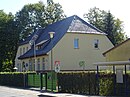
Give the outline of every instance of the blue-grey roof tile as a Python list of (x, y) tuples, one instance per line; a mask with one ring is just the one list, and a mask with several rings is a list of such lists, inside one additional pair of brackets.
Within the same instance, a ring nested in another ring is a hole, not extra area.
[[(37, 50), (36, 49), (36, 54), (37, 56), (47, 54), (60, 40), (65, 34), (67, 31), (71, 29), (72, 30), (77, 30), (77, 28), (72, 28), (72, 26), (73, 24), (74, 26), (73, 21), (77, 19), (79, 21), (83, 24), (81, 25), (80, 26), (84, 25), (82, 26), (85, 27), (86, 24), (89, 28), (93, 29), (93, 31), (97, 31), (99, 33), (104, 33), (95, 27), (89, 24), (77, 16), (75, 15), (72, 16), (67, 18), (66, 18), (62, 20), (49, 25), (45, 28), (41, 29), (38, 29), (37, 32), (36, 32), (27, 39), (26, 38), (26, 43), (29, 43), (29, 42), (33, 36), (37, 34), (38, 36), (38, 37), (35, 42), (36, 45), (39, 44), (41, 45), (41, 49)], [(34, 56), (34, 48), (32, 45), (32, 48), (27, 52), (23, 55), (18, 58), (21, 59), (32, 57)], [(49, 32), (55, 32), (54, 37), (51, 41), (50, 39)], [(83, 28), (80, 30), (84, 30), (84, 28)], [(25, 43), (25, 42), (22, 43), (21, 41), (21, 44)], [(41, 43), (43, 44), (40, 44)]]

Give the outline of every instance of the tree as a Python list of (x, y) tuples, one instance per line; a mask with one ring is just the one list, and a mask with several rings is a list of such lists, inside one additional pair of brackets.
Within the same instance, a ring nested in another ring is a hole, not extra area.
[(104, 24), (103, 22), (104, 26), (104, 33), (105, 31), (108, 35), (108, 37), (113, 44), (116, 45), (124, 41), (125, 39), (125, 33), (123, 31), (123, 25), (122, 24), (123, 22), (118, 19), (113, 18), (115, 17), (110, 13), (110, 11), (107, 13), (106, 14), (104, 20)]
[(119, 21), (121, 20), (117, 18), (114, 23), (114, 27), (115, 26), (113, 30), (113, 32), (117, 32), (114, 34), (116, 43), (114, 44), (116, 45), (124, 41), (124, 39), (127, 39), (127, 36), (125, 36), (124, 27), (122, 24), (123, 24), (123, 21)]
[(89, 23), (93, 25), (107, 34), (107, 36), (114, 45), (116, 45), (120, 43), (126, 39), (125, 34), (123, 31), (123, 27), (122, 23), (124, 23), (118, 19), (114, 19), (116, 18), (110, 13), (110, 11), (107, 12), (103, 10), (98, 9), (100, 8), (93, 7), (95, 8), (91, 8), (88, 13), (89, 14), (85, 14), (85, 18), (86, 17)]
[(90, 8), (89, 12), (86, 14), (84, 14), (84, 18), (88, 18), (87, 19), (88, 22), (96, 27), (101, 30), (104, 30), (104, 26), (103, 25), (104, 21), (103, 20), (106, 14), (107, 13), (103, 10), (98, 9), (100, 8), (93, 7), (95, 8)]
[(4, 10), (0, 10), (0, 71), (13, 71), (15, 57), (17, 50), (19, 40), (25, 38), (37, 29), (42, 27), (43, 28), (47, 26), (47, 25), (60, 20), (64, 18), (65, 16), (62, 9), (61, 5), (57, 3), (54, 3), (53, 0), (47, 0), (47, 5), (43, 4), (43, 2), (39, 2), (39, 3), (25, 5), (20, 11), (16, 13), (15, 18), (11, 13), (7, 14), (2, 11)]
[(13, 65), (13, 61), (15, 57), (17, 45), (18, 38), (16, 37), (18, 37), (17, 34), (18, 36), (16, 29), (16, 27), (14, 21), (14, 17), (11, 13), (7, 14), (2, 11), (4, 10), (0, 10), (0, 38), (1, 36), (0, 41), (0, 71), (5, 71), (5, 65), (6, 67), (6, 71), (12, 71)]
[(62, 9), (61, 5), (57, 3), (54, 3), (53, 0), (47, 0), (47, 5), (46, 5), (42, 2), (41, 1), (37, 3), (33, 4), (29, 4), (24, 6), (21, 11), (20, 11), (16, 13), (16, 17), (15, 19), (17, 22), (17, 27), (20, 29), (18, 29), (20, 33), (20, 39), (28, 37), (28, 35), (33, 34), (31, 33), (37, 30), (35, 29), (42, 28), (43, 28), (47, 26), (47, 25), (57, 21), (63, 19), (65, 16)]
[(103, 25), (104, 27), (103, 31), (107, 34), (109, 35), (107, 35), (110, 40), (114, 45), (116, 41), (115, 40), (115, 35), (116, 31), (114, 31), (114, 18), (110, 12), (106, 13), (106, 14), (103, 20), (104, 21)]

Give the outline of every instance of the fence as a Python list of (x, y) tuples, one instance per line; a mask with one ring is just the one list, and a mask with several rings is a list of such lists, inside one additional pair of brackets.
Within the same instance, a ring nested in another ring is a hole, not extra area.
[[(127, 75), (123, 75), (123, 82), (127, 83), (126, 85), (123, 83), (116, 83), (115, 85), (115, 74), (111, 73), (101, 72), (99, 74), (99, 84), (97, 82), (96, 73), (97, 72), (89, 72), (83, 71), (85, 72), (76, 72), (62, 73), (64, 72), (58, 73), (59, 74), (53, 72), (53, 90), (56, 90), (57, 88), (56, 87), (58, 86), (58, 91), (61, 92), (73, 93), (77, 94), (94, 95), (98, 95), (109, 96), (113, 96), (115, 93), (117, 97), (118, 96), (124, 96), (126, 93), (128, 97), (129, 95), (130, 97), (130, 75), (128, 72)], [(35, 87), (40, 89), (44, 89), (50, 91), (51, 89), (52, 84), (51, 83), (51, 72), (48, 72), (44, 73), (23, 73), (0, 73), (0, 85), (8, 86), (23, 87), (23, 86), (30, 87)], [(98, 88), (98, 84), (99, 86), (99, 88)], [(98, 92), (98, 89), (100, 90)]]
[[(52, 85), (51, 80), (52, 82), (51, 76), (51, 72), (46, 72), (48, 73), (28, 73), (27, 76), (27, 87), (31, 87), (38, 88), (50, 91), (52, 87), (51, 88)], [(57, 80), (57, 76), (53, 71), (53, 90), (56, 90)]]

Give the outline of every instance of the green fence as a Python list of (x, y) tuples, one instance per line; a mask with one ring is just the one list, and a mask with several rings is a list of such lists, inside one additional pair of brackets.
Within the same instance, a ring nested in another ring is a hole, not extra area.
[(40, 74), (32, 73), (33, 74), (28, 74), (28, 86), (33, 87), (41, 87), (41, 84), (44, 88), (45, 86), (46, 80), (45, 79), (45, 75), (42, 75), (42, 81), (41, 83), (41, 78)]
[[(128, 97), (130, 97), (130, 74), (128, 73), (125, 75), (123, 75), (123, 83), (116, 83), (115, 77), (116, 75), (112, 73), (100, 72), (99, 73), (99, 81), (97, 81), (97, 79), (96, 72), (88, 72), (84, 71), (84, 72), (69, 72), (63, 73), (65, 72), (57, 73), (59, 74), (53, 72), (53, 89), (54, 91), (57, 90), (57, 85), (58, 87), (59, 92), (63, 92), (79, 94), (92, 95), (98, 95), (98, 92), (99, 94), (99, 95), (108, 96), (112, 96), (114, 95), (119, 96), (123, 96), (127, 94)], [(41, 73), (23, 73), (13, 72), (5, 73), (1, 72), (0, 75), (0, 85), (8, 86), (23, 87), (27, 86), (30, 87), (43, 88), (44, 86), (46, 90), (50, 91), (52, 87), (52, 77), (51, 79), (52, 74), (51, 72)], [(96, 83), (99, 82), (99, 84)], [(99, 92), (98, 91), (99, 88)]]
[[(46, 90), (51, 90), (52, 86), (52, 76), (51, 78), (52, 74), (51, 72), (46, 72), (48, 73), (38, 73), (40, 74), (36, 73), (28, 73), (27, 78), (28, 76), (27, 81), (28, 81), (27, 84), (28, 87), (35, 87), (33, 88), (37, 87), (35, 88), (41, 88), (45, 87)], [(53, 90), (56, 90), (57, 82), (57, 75), (54, 71), (53, 73)]]
[[(47, 89), (50, 90), (51, 90), (52, 86), (53, 83), (53, 90), (56, 90), (57, 84), (57, 73), (53, 72), (53, 76), (51, 72), (48, 72), (47, 75)], [(53, 77), (53, 82), (52, 84), (51, 74)]]

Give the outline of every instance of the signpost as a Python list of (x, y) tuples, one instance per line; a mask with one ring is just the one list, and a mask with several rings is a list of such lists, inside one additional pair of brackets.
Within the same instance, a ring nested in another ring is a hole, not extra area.
[(80, 61), (79, 64), (79, 66), (83, 68), (84, 71), (85, 69), (85, 61)]
[(116, 82), (119, 83), (123, 83), (123, 69), (117, 69), (116, 72)]
[(60, 61), (55, 61), (55, 72), (60, 72)]

